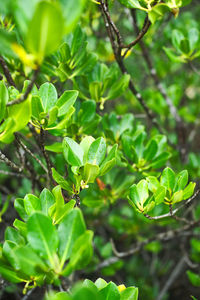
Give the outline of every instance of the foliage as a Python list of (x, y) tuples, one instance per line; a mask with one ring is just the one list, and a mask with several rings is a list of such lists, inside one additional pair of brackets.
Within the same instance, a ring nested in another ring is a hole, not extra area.
[(198, 103), (199, 86), (198, 82), (200, 53), (199, 22), (200, 4), (194, 0), (76, 0), (9, 0), (0, 2), (0, 217), (2, 242), (0, 246), (0, 273), (3, 282), (0, 299), (5, 299), (10, 292), (14, 300), (25, 294), (48, 300), (94, 300), (137, 300), (139, 291), (141, 299), (149, 300), (191, 297), (195, 300), (199, 295), (195, 288), (200, 286), (200, 276), (197, 268), (200, 262), (200, 242), (198, 237), (200, 222), (200, 207), (198, 203), (200, 167), (199, 144), (198, 136), (200, 107)]

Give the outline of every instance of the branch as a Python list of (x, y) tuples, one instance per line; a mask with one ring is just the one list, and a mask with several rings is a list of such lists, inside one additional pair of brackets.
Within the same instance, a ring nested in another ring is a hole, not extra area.
[(3, 70), (5, 76), (7, 80), (10, 85), (16, 87), (15, 83), (13, 79), (6, 63), (2, 56), (0, 56), (0, 63)]
[(129, 49), (133, 47), (138, 43), (140, 42), (143, 37), (147, 32), (150, 27), (151, 23), (147, 16), (145, 19), (141, 32), (140, 30), (140, 33), (138, 29), (137, 34), (138, 34), (135, 40), (129, 44), (127, 45), (122, 45), (122, 48), (127, 48), (127, 49), (124, 54), (123, 57), (125, 57)]
[[(182, 119), (181, 118), (178, 113), (177, 110), (169, 96), (167, 94), (165, 89), (160, 81), (159, 77), (155, 69), (151, 60), (151, 58), (148, 52), (148, 50), (143, 41), (141, 39), (138, 41), (142, 51), (143, 56), (149, 70), (151, 76), (155, 84), (155, 85), (165, 100), (171, 114), (172, 115), (176, 122), (177, 131), (180, 144), (180, 149), (183, 159), (185, 156), (185, 151), (186, 153), (185, 146), (185, 141), (186, 137), (185, 130), (185, 126)], [(131, 12), (133, 23), (136, 33), (139, 37), (140, 33), (139, 28), (138, 29), (136, 14), (134, 9), (132, 9)], [(127, 52), (127, 50), (124, 55), (125, 56)], [(148, 21), (148, 16), (147, 19)]]
[(53, 185), (54, 183), (54, 181), (52, 175), (52, 164), (48, 155), (45, 149), (44, 133), (44, 131), (42, 127), (40, 129), (40, 147), (44, 157), (47, 165), (48, 173), (49, 180), (50, 180)]
[(5, 155), (6, 154), (3, 154), (0, 150), (0, 160), (2, 161), (7, 165), (18, 172), (20, 173), (24, 170), (22, 168), (18, 166), (13, 162), (8, 159)]
[(46, 167), (44, 165), (34, 154), (35, 153), (32, 153), (28, 147), (24, 144), (23, 143), (19, 138), (18, 134), (16, 132), (15, 135), (16, 139), (19, 144), (25, 151), (26, 152), (34, 159), (35, 159), (45, 172), (48, 173), (48, 171)]
[(197, 226), (200, 225), (200, 220), (196, 221), (194, 221), (178, 229), (166, 231), (167, 232), (160, 233), (155, 237), (150, 238), (138, 243), (135, 247), (125, 252), (118, 252), (114, 243), (112, 239), (110, 241), (112, 245), (112, 249), (115, 255), (120, 258), (126, 257), (134, 254), (141, 250), (144, 246), (151, 242), (156, 240), (163, 241), (172, 240), (170, 239), (176, 238), (179, 236), (187, 234), (192, 235), (191, 231), (188, 232), (188, 230)]
[(161, 291), (156, 300), (162, 300), (165, 295), (170, 288), (171, 286), (182, 272), (185, 266), (185, 258), (184, 256), (182, 257), (181, 258), (178, 263), (173, 270)]
[(7, 103), (7, 106), (10, 106), (15, 104), (19, 104), (25, 101), (30, 93), (36, 80), (37, 76), (39, 72), (39, 66), (34, 72), (33, 76), (30, 83), (29, 84), (24, 94), (25, 95), (23, 95), (18, 99), (11, 101)]
[(168, 217), (172, 217), (175, 216), (176, 213), (184, 207), (188, 206), (191, 202), (194, 198), (195, 199), (200, 192), (200, 190), (197, 190), (193, 196), (187, 200), (186, 200), (184, 204), (177, 208), (173, 210), (168, 213), (158, 216), (154, 216), (154, 217), (147, 214), (144, 214), (144, 216), (150, 220), (160, 220)]
[[(128, 74), (127, 70), (123, 62), (121, 54), (121, 36), (116, 28), (117, 27), (112, 25), (114, 24), (112, 21), (108, 10), (103, 0), (100, 0), (102, 14), (104, 19), (104, 21), (106, 28), (112, 47), (115, 58), (122, 73), (123, 74)], [(137, 90), (134, 85), (131, 79), (130, 78), (129, 87), (131, 91), (143, 108), (147, 116), (153, 125), (157, 128), (160, 133), (163, 133), (161, 128), (150, 109), (147, 106), (142, 96)], [(117, 37), (117, 42), (118, 44), (116, 45), (115, 39), (113, 35), (113, 30)]]

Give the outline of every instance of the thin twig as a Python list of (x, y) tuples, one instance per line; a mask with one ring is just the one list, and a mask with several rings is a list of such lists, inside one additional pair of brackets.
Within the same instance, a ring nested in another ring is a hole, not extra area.
[[(141, 48), (144, 59), (149, 70), (151, 76), (155, 84), (155, 85), (165, 100), (171, 114), (175, 120), (176, 122), (176, 127), (178, 135), (179, 143), (179, 147), (183, 161), (185, 158), (186, 150), (185, 146), (186, 138), (186, 129), (183, 121), (179, 115), (175, 106), (170, 98), (167, 94), (165, 89), (163, 85), (160, 81), (159, 77), (155, 68), (153, 65), (152, 61), (147, 48), (145, 44), (141, 38), (138, 42)], [(136, 32), (136, 33), (139, 37), (140, 32), (139, 28), (137, 24), (136, 12), (135, 9), (131, 9), (131, 13), (133, 21), (134, 28)]]
[[(108, 9), (105, 4), (103, 0), (100, 0), (102, 14), (104, 19), (104, 21), (106, 28), (111, 44), (116, 61), (123, 75), (124, 74), (128, 74), (127, 70), (123, 62), (123, 60), (121, 54), (121, 37), (118, 31), (113, 25)], [(134, 85), (132, 80), (130, 78), (129, 84), (129, 88), (143, 108), (147, 116), (153, 125), (162, 133), (162, 130), (159, 124), (151, 111), (147, 106), (142, 96), (137, 90)], [(114, 31), (117, 37), (117, 40), (118, 44), (117, 46), (114, 37), (112, 33), (112, 29)]]
[(163, 288), (158, 296), (156, 300), (162, 300), (165, 295), (170, 288), (171, 286), (182, 272), (185, 266), (185, 258), (186, 257), (182, 256), (178, 263), (175, 267), (170, 275), (169, 277), (168, 275), (168, 279), (165, 284)]
[(18, 166), (13, 162), (4, 155), (6, 154), (3, 154), (0, 150), (0, 160), (2, 161), (7, 165), (13, 169), (19, 172), (20, 174), (23, 170), (24, 169)]
[(44, 164), (33, 154), (35, 153), (32, 153), (28, 147), (20, 140), (18, 135), (16, 132), (15, 135), (17, 141), (25, 151), (26, 152), (34, 159), (35, 159), (45, 172), (48, 173), (48, 171)]
[(195, 199), (200, 192), (200, 190), (197, 190), (194, 195), (187, 200), (186, 200), (184, 204), (177, 208), (173, 210), (168, 213), (158, 216), (151, 216), (147, 214), (144, 214), (144, 216), (150, 220), (160, 220), (168, 217), (172, 217), (175, 216), (176, 213), (184, 207), (187, 207), (192, 201), (193, 200)]
[(11, 176), (18, 177), (28, 177), (24, 174), (17, 173), (1, 170), (0, 170), (0, 174)]
[(48, 155), (45, 149), (45, 140), (44, 131), (42, 127), (40, 129), (40, 144), (41, 150), (45, 159), (47, 165), (48, 173), (49, 180), (50, 180), (53, 185), (54, 183), (54, 181), (52, 175), (52, 164)]
[[(181, 236), (187, 233), (189, 229), (193, 228), (199, 225), (200, 225), (200, 220), (196, 221), (194, 221), (180, 228), (174, 230), (170, 230), (162, 233), (157, 234), (156, 237), (153, 237), (140, 242), (134, 247), (125, 252), (120, 252), (117, 250), (115, 245), (112, 239), (111, 240), (112, 248), (115, 255), (120, 258), (126, 257), (134, 254), (141, 250), (144, 246), (153, 241), (157, 240), (162, 241), (166, 241), (171, 239), (176, 238), (179, 236)], [(190, 230), (189, 235), (192, 235), (191, 231)]]
[(16, 87), (16, 85), (13, 79), (6, 63), (3, 57), (1, 55), (0, 57), (0, 63), (3, 70), (5, 76), (7, 80), (10, 85)]
[(33, 76), (30, 83), (29, 84), (24, 94), (18, 99), (11, 101), (7, 103), (7, 106), (10, 106), (15, 104), (19, 104), (25, 101), (30, 93), (36, 80), (37, 76), (39, 72), (39, 66), (34, 72)]

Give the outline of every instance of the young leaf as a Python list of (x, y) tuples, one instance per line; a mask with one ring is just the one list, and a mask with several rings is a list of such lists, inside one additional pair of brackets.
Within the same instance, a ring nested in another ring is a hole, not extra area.
[(129, 287), (127, 288), (120, 293), (120, 300), (137, 300), (138, 298), (138, 288), (134, 287)]
[(100, 166), (96, 165), (90, 163), (86, 163), (84, 166), (83, 177), (83, 181), (84, 179), (85, 183), (93, 183), (98, 175), (99, 173), (99, 167)]
[(58, 100), (56, 104), (58, 107), (58, 117), (65, 115), (68, 111), (70, 107), (74, 104), (78, 96), (79, 91), (71, 90), (69, 91), (65, 91), (62, 95)]
[(64, 156), (66, 160), (70, 165), (74, 166), (78, 166), (78, 167), (82, 165), (83, 163), (83, 157), (84, 153), (80, 145), (78, 145), (75, 141), (70, 138), (66, 137), (63, 141), (63, 150)]
[(45, 188), (40, 194), (41, 209), (44, 214), (48, 216), (48, 211), (51, 206), (55, 203), (55, 199), (53, 195), (49, 190)]
[(43, 106), (44, 112), (49, 112), (49, 111), (55, 104), (57, 100), (57, 92), (53, 84), (47, 82), (43, 84), (42, 84), (39, 90), (39, 96), (41, 97)]
[(106, 153), (106, 144), (104, 138), (100, 137), (94, 141), (90, 146), (89, 151), (88, 149), (87, 161), (92, 164), (100, 165), (104, 158)]
[(161, 181), (161, 185), (165, 186), (168, 190), (172, 192), (175, 185), (175, 174), (173, 170), (168, 167), (167, 168), (166, 167), (162, 173), (160, 183)]

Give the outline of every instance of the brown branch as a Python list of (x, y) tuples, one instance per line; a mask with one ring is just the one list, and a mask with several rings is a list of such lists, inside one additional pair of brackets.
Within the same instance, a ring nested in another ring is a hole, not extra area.
[(19, 104), (25, 101), (30, 93), (36, 80), (37, 76), (39, 72), (39, 66), (34, 72), (33, 76), (30, 83), (29, 84), (24, 94), (18, 99), (11, 101), (7, 103), (7, 106), (16, 105), (14, 104)]
[(127, 45), (122, 45), (122, 48), (127, 48), (127, 49), (124, 54), (123, 57), (125, 57), (129, 49), (130, 49), (140, 42), (143, 37), (147, 32), (150, 27), (151, 23), (147, 16), (145, 19), (145, 21), (143, 26), (140, 32), (139, 33), (139, 29), (137, 32), (137, 36), (134, 41)]
[[(165, 89), (160, 81), (159, 77), (156, 70), (153, 65), (152, 61), (147, 48), (142, 39), (141, 38), (138, 42), (141, 48), (144, 59), (149, 70), (151, 76), (158, 90), (165, 100), (171, 114), (175, 120), (176, 122), (176, 127), (180, 144), (179, 148), (183, 159), (185, 159), (185, 155), (186, 149), (185, 150), (186, 134), (186, 130), (185, 125), (183, 121), (179, 115), (176, 108), (173, 103), (169, 96), (167, 94)], [(134, 28), (138, 36), (140, 33), (139, 26), (138, 28), (137, 22), (136, 13), (134, 9), (132, 9), (131, 12)]]
[(23, 167), (22, 169), (21, 167), (17, 165), (6, 157), (5, 154), (3, 154), (0, 150), (0, 160), (2, 161), (8, 166), (20, 173), (23, 171)]
[[(116, 28), (113, 27), (113, 23), (110, 16), (109, 12), (103, 0), (100, 0), (101, 8), (101, 10), (106, 28), (111, 44), (116, 61), (123, 75), (124, 74), (128, 74), (127, 70), (123, 62), (123, 60), (121, 54), (121, 47), (120, 49), (121, 43), (121, 36)], [(161, 133), (163, 133), (161, 128), (159, 124), (156, 119), (155, 119), (153, 114), (146, 104), (142, 96), (137, 90), (134, 85), (132, 80), (130, 78), (129, 84), (129, 88), (140, 104), (143, 108), (147, 116), (151, 122), (160, 132)], [(118, 44), (116, 45), (115, 39), (113, 35), (113, 30), (117, 37), (117, 42)]]
[(153, 241), (157, 241), (157, 240), (161, 241), (165, 241), (173, 239), (186, 234), (192, 235), (191, 231), (188, 232), (188, 230), (200, 225), (200, 220), (196, 221), (194, 221), (178, 229), (172, 230), (167, 231), (162, 233), (157, 234), (156, 237), (153, 237), (140, 242), (134, 247), (125, 252), (118, 252), (114, 243), (112, 239), (111, 238), (112, 249), (115, 255), (120, 258), (126, 257), (134, 254), (140, 251), (144, 246)]
[(9, 84), (10, 85), (16, 87), (15, 83), (13, 79), (6, 63), (2, 56), (0, 56), (0, 63), (3, 70), (5, 76)]
[(52, 167), (53, 167), (49, 157), (45, 149), (45, 140), (44, 131), (42, 127), (40, 129), (40, 147), (42, 152), (47, 165), (48, 173), (49, 180), (50, 180), (53, 185), (54, 185), (54, 181), (52, 175)]
[(39, 160), (34, 154), (35, 153), (32, 153), (28, 147), (20, 140), (18, 135), (16, 132), (15, 135), (16, 139), (19, 144), (25, 151), (26, 152), (35, 160), (38, 162), (38, 163), (47, 174), (48, 172), (48, 170), (47, 169), (42, 162), (42, 161)]

